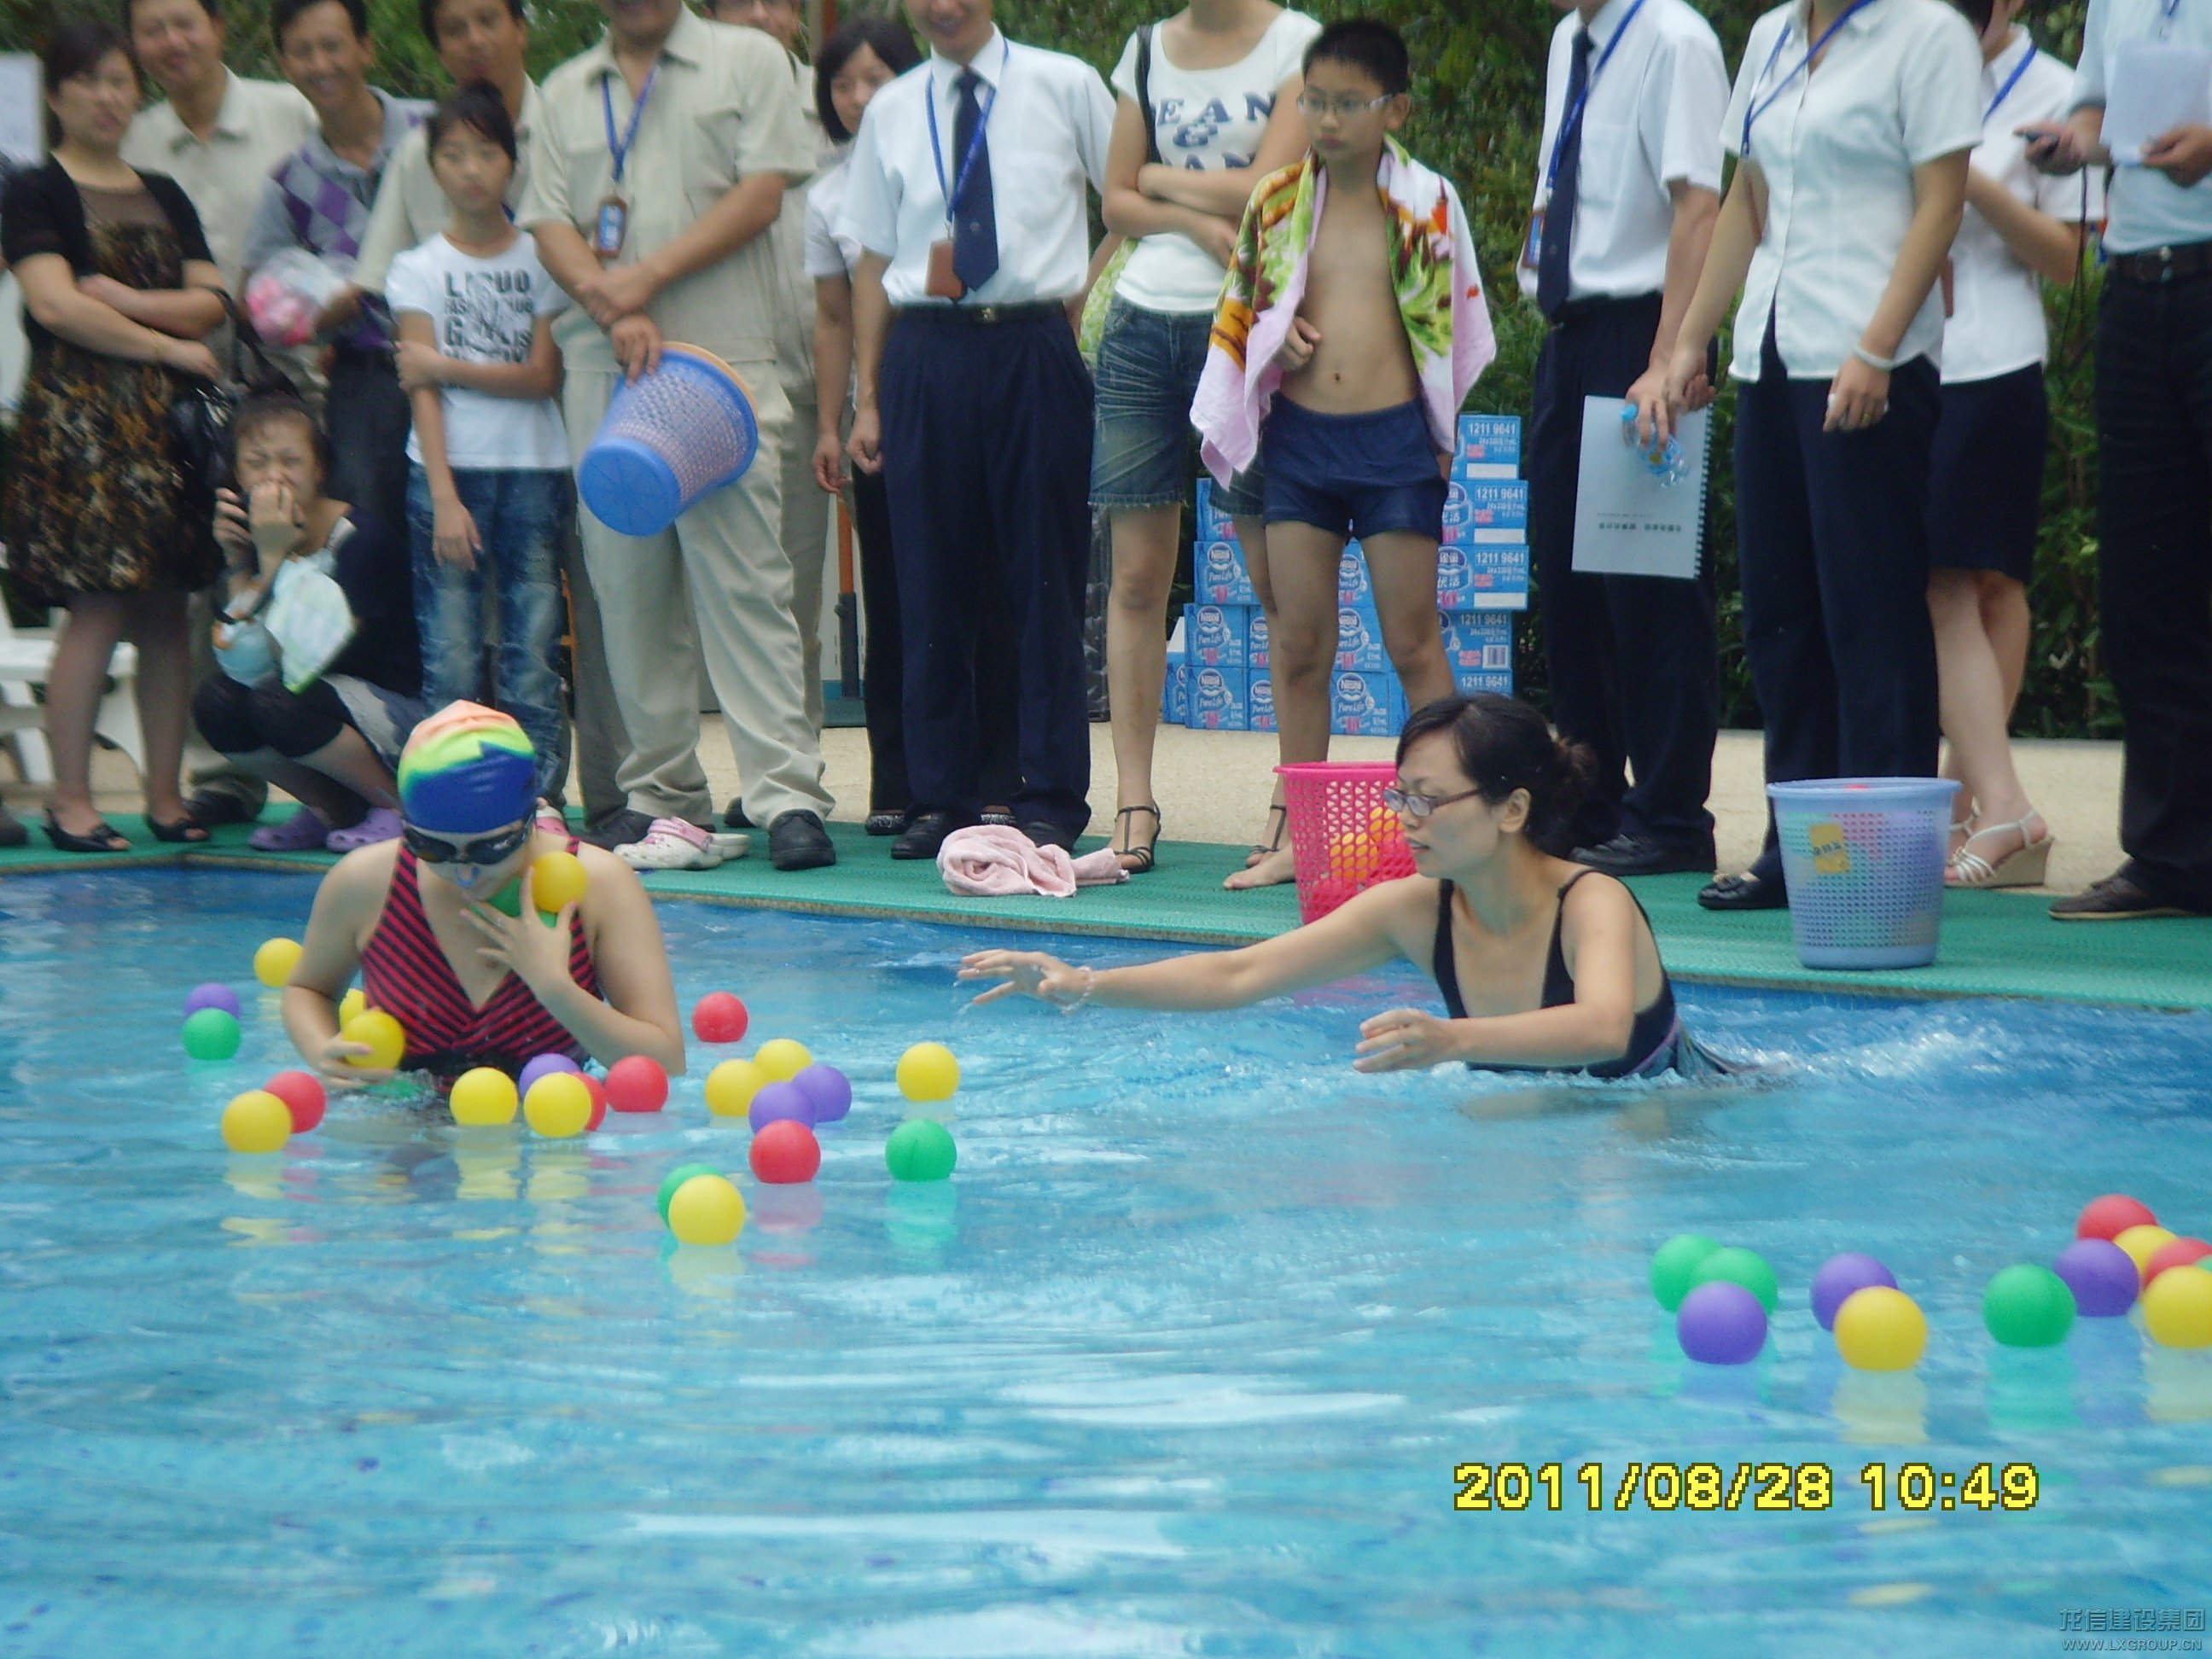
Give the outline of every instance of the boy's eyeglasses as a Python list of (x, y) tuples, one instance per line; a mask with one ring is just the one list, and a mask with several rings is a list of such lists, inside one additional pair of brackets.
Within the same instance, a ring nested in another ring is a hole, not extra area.
[(507, 828), (459, 845), (407, 824), (402, 829), (404, 845), (421, 862), (435, 865), (451, 863), (483, 866), (495, 866), (509, 857), (529, 842), (536, 829), (534, 819), (526, 819)]
[(1388, 786), (1382, 792), (1382, 805), (1390, 811), (1421, 819), (1427, 819), (1443, 806), (1477, 797), (1483, 793), (1478, 788), (1442, 797), (1410, 793), (1394, 786)]
[(1350, 120), (1364, 113), (1381, 109), (1392, 101), (1392, 94), (1365, 100), (1352, 98), (1330, 98), (1305, 94), (1297, 99), (1297, 107), (1305, 116), (1319, 118), (1333, 115), (1340, 119)]

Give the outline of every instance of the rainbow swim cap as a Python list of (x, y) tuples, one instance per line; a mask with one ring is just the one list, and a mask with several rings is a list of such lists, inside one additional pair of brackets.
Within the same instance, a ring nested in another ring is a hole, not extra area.
[(418, 724), (403, 749), (397, 771), (403, 816), (417, 828), (444, 835), (478, 835), (508, 826), (530, 817), (537, 799), (535, 755), (529, 738), (512, 716), (467, 701), (456, 701)]

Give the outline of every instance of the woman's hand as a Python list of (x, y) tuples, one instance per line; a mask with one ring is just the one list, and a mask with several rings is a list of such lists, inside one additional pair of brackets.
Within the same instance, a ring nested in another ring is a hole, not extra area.
[(402, 339), (397, 348), (397, 374), (403, 390), (410, 393), (421, 390), (439, 388), (445, 384), (444, 373), (448, 358), (433, 345), (421, 341)]
[(1891, 377), (1887, 372), (1875, 368), (1856, 356), (1846, 358), (1832, 382), (1822, 431), (1826, 432), (1863, 430), (1879, 422), (1887, 412)]
[(572, 923), (578, 908), (576, 900), (566, 904), (550, 924), (534, 905), (534, 869), (526, 868), (521, 878), (521, 899), (518, 915), (510, 917), (480, 899), (467, 899), (464, 909), (484, 939), (478, 952), (481, 961), (512, 972), (544, 1004), (550, 993), (574, 985), (570, 967)]
[(846, 453), (844, 442), (835, 431), (820, 434), (813, 459), (813, 474), (817, 484), (824, 493), (834, 495), (840, 494), (844, 485)]
[(241, 554), (253, 547), (253, 540), (245, 508), (235, 492), (228, 488), (217, 488), (213, 522), (213, 533), (219, 544)]
[(1707, 372), (1707, 354), (1679, 348), (1663, 366), (1654, 364), (1626, 391), (1626, 400), (1638, 410), (1635, 428), (1639, 444), (1647, 450), (1666, 442), (1684, 415), (1705, 408), (1713, 402), (1716, 395)]
[(77, 279), (77, 287), (80, 293), (103, 304), (135, 320), (141, 320), (133, 314), (138, 290), (104, 274), (94, 274)]
[(157, 366), (202, 380), (214, 380), (221, 378), (222, 368), (212, 351), (204, 343), (158, 334), (153, 362)]
[(972, 1006), (979, 1006), (1018, 993), (1064, 1007), (1079, 1003), (1088, 993), (1091, 970), (1076, 968), (1044, 952), (995, 950), (969, 954), (964, 957), (957, 976), (962, 982), (996, 979), (1005, 981), (977, 995)]
[(394, 1069), (360, 1066), (350, 1063), (350, 1058), (373, 1053), (370, 1044), (349, 1040), (335, 1032), (325, 1043), (313, 1061), (317, 1073), (325, 1083), (335, 1088), (349, 1090), (390, 1082), (397, 1074)]
[(1320, 331), (1306, 317), (1295, 317), (1276, 356), (1285, 374), (1294, 374), (1302, 371), (1310, 363), (1322, 338)]
[(883, 467), (881, 447), (882, 428), (879, 411), (872, 407), (856, 409), (846, 451), (854, 465), (862, 471), (873, 475), (880, 473)]
[(1162, 190), (1162, 182), (1175, 171), (1161, 162), (1147, 162), (1139, 166), (1134, 185), (1138, 192), (1150, 199), (1164, 201), (1170, 199)]
[(280, 562), (300, 544), (305, 526), (305, 513), (289, 485), (280, 481), (257, 485), (250, 495), (248, 520), (251, 538), (264, 570)]
[(1415, 1009), (1395, 1009), (1364, 1021), (1354, 1068), (1363, 1073), (1427, 1068), (1442, 1062), (1461, 1059), (1459, 1034), (1454, 1030), (1455, 1023)]
[(1198, 234), (1193, 239), (1204, 252), (1225, 270), (1233, 263), (1236, 254), (1239, 228), (1238, 225), (1208, 214), (1198, 214), (1198, 224), (1193, 228)]
[(457, 495), (434, 501), (434, 555), (438, 561), (465, 571), (474, 569), (483, 541), (471, 514)]

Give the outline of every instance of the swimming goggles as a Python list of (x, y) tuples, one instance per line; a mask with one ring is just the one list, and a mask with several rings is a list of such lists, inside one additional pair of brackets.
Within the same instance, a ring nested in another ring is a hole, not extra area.
[(536, 831), (535, 820), (526, 818), (509, 827), (459, 845), (407, 824), (403, 827), (403, 841), (409, 850), (422, 863), (437, 865), (451, 863), (483, 867), (501, 863), (526, 844)]

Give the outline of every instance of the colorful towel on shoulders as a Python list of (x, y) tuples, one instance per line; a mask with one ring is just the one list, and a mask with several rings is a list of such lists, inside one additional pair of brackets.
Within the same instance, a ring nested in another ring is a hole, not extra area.
[[(1191, 412), (1208, 470), (1224, 483), (1250, 467), (1258, 453), (1260, 429), (1283, 375), (1278, 356), (1304, 297), (1327, 188), (1327, 171), (1310, 155), (1260, 183), (1248, 205), (1212, 332), (1209, 353)], [(1433, 435), (1441, 452), (1455, 448), (1457, 411), (1496, 350), (1472, 234), (1460, 199), (1449, 180), (1415, 161), (1395, 138), (1387, 140), (1376, 184), (1395, 225), (1391, 261), (1397, 297)]]

